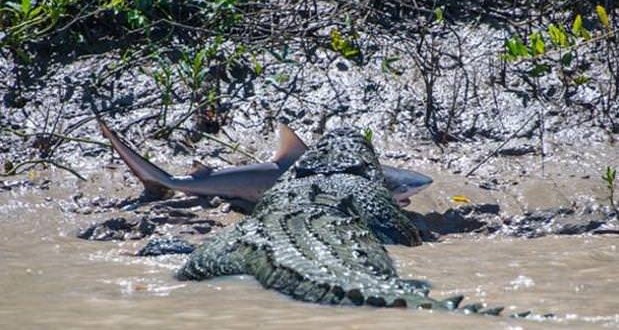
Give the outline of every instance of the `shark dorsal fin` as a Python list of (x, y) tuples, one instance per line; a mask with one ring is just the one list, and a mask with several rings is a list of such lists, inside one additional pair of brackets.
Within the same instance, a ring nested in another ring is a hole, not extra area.
[(307, 149), (307, 146), (305, 144), (293, 130), (289, 128), (286, 124), (280, 123), (279, 126), (279, 147), (277, 151), (272, 159), (272, 161), (281, 165), (286, 165), (288, 166), (295, 162)]
[(188, 173), (187, 174), (195, 178), (207, 177), (208, 176), (213, 172), (213, 168), (197, 160), (193, 160), (192, 166)]

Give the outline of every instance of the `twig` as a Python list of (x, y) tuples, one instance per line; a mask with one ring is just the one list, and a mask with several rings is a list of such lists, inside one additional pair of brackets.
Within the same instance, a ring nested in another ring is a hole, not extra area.
[(78, 178), (83, 181), (87, 181), (88, 180), (73, 169), (64, 165), (58, 163), (52, 160), (42, 159), (37, 160), (30, 160), (22, 162), (16, 165), (6, 173), (0, 173), (0, 175), (5, 177), (10, 176), (17, 174), (17, 170), (21, 167), (32, 164), (34, 165), (39, 164), (48, 164), (53, 165), (59, 168), (69, 172)]
[(508, 143), (523, 129), (528, 125), (531, 120), (537, 116), (539, 116), (537, 112), (533, 114), (515, 131), (500, 145), (475, 166), (465, 175), (465, 177), (469, 177), (471, 175), (480, 167), (484, 164), (492, 157), (496, 155), (500, 149), (501, 149)]
[(250, 153), (239, 148), (240, 146), (238, 143), (232, 144), (228, 142), (222, 140), (210, 134), (199, 131), (197, 131), (200, 135), (208, 139), (216, 142), (229, 148), (234, 152), (238, 152), (258, 162), (262, 162), (262, 160)]
[(41, 135), (45, 135), (69, 141), (73, 141), (75, 142), (95, 144), (106, 148), (110, 148), (112, 146), (109, 144), (83, 138), (71, 137), (63, 135), (56, 133), (24, 133), (8, 128), (2, 128), (3, 131), (9, 132), (14, 134), (20, 137), (25, 138)]

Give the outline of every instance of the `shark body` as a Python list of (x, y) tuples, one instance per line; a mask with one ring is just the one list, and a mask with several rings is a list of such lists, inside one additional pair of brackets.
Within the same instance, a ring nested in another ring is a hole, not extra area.
[[(179, 191), (189, 194), (203, 196), (217, 196), (251, 205), (257, 203), (265, 191), (272, 187), (280, 176), (308, 149), (303, 142), (288, 126), (281, 124), (279, 130), (280, 146), (272, 161), (214, 170), (198, 162), (194, 162), (194, 168), (187, 176), (173, 176), (140, 155), (121, 140), (106, 124), (98, 115), (96, 118), (100, 126), (102, 134), (110, 141), (113, 148), (142, 183), (145, 189), (145, 194), (153, 198), (161, 198), (173, 191)], [(418, 172), (382, 165), (382, 169), (385, 177), (385, 185), (400, 206), (406, 206), (411, 202), (407, 199), (432, 183), (432, 179)]]

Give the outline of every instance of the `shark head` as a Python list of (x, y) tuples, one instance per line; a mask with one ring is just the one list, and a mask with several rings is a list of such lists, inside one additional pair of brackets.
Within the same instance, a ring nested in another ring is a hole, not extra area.
[(397, 168), (385, 165), (381, 166), (385, 177), (385, 185), (388, 190), (390, 190), (396, 202), (402, 207), (407, 206), (410, 202), (409, 197), (424, 189), (433, 182), (432, 178), (415, 171)]

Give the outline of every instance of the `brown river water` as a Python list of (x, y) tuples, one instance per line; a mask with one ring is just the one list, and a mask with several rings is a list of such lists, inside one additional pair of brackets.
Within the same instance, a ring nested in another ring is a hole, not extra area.
[[(200, 282), (179, 282), (172, 277), (173, 272), (184, 260), (179, 256), (144, 258), (128, 256), (126, 251), (135, 251), (144, 241), (112, 242), (85, 241), (75, 237), (78, 227), (111, 217), (111, 213), (84, 215), (62, 212), (62, 206), (76, 190), (111, 196), (119, 194), (118, 177), (102, 173), (103, 180), (78, 184), (68, 183), (63, 187), (51, 186), (49, 190), (18, 188), (0, 193), (0, 329), (82, 329), (86, 328), (153, 329), (387, 329), (548, 329), (561, 328), (582, 329), (619, 328), (619, 236), (553, 236), (535, 239), (473, 237), (469, 235), (448, 237), (441, 241), (413, 248), (394, 246), (388, 247), (402, 276), (429, 280), (433, 286), (431, 296), (438, 298), (464, 293), (468, 302), (482, 302), (492, 306), (506, 306), (506, 313), (530, 310), (538, 314), (554, 313), (555, 318), (543, 320), (459, 315), (447, 312), (325, 306), (299, 302), (271, 290), (265, 290), (249, 276), (235, 276)], [(138, 192), (130, 189), (120, 192), (126, 196)], [(239, 218), (232, 213), (222, 217)]]

